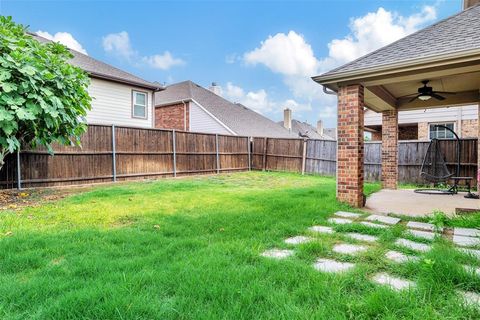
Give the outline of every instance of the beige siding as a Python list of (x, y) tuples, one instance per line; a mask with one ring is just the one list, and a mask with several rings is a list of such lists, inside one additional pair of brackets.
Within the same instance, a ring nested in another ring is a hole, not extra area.
[[(469, 105), (467, 106), (429, 109), (425, 110), (416, 110), (399, 112), (399, 124), (424, 123), (440, 122), (451, 121), (478, 119), (478, 106), (474, 105)], [(365, 113), (365, 126), (377, 125), (381, 125), (382, 120), (381, 113), (377, 113), (369, 110)]]
[(214, 118), (203, 109), (194, 102), (192, 101), (190, 104), (190, 131), (195, 132), (212, 133), (221, 134), (232, 135), (232, 132), (228, 131), (218, 120)]
[[(90, 86), (88, 90), (92, 98), (92, 109), (87, 115), (87, 122), (91, 124), (105, 124), (109, 125), (147, 127), (153, 127), (152, 114), (152, 91), (123, 84), (92, 78)], [(147, 115), (147, 119), (132, 118), (132, 90), (136, 90), (148, 93)]]

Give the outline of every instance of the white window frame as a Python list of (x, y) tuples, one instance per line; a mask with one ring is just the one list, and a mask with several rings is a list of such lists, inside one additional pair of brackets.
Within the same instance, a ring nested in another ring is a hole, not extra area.
[[(132, 118), (144, 119), (148, 119), (148, 92), (141, 91), (137, 90), (132, 90)], [(141, 104), (137, 104), (136, 101), (137, 94), (141, 94), (145, 95), (145, 103), (144, 107), (145, 111), (145, 116), (141, 116), (135, 115), (135, 106), (142, 106)]]
[[(446, 126), (448, 124), (453, 124), (453, 130), (456, 134), (457, 126), (457, 122), (455, 121), (447, 121), (443, 122), (440, 122), (428, 123), (428, 136), (429, 140), (432, 140), (431, 135), (431, 126), (434, 125), (442, 125)], [(449, 139), (447, 138), (438, 138), (441, 139)]]

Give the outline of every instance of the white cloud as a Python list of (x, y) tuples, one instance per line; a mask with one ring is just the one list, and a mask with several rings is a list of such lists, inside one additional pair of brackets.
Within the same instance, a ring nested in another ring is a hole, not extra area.
[(35, 33), (42, 37), (52, 41), (61, 43), (69, 48), (84, 54), (87, 55), (88, 53), (83, 47), (70, 33), (66, 32), (58, 32), (53, 35), (47, 32), (39, 30)]
[(125, 31), (109, 34), (102, 38), (102, 42), (103, 48), (105, 52), (112, 54), (133, 64), (145, 64), (156, 69), (167, 70), (175, 66), (180, 66), (185, 64), (185, 61), (179, 58), (175, 58), (169, 51), (166, 51), (162, 54), (157, 54), (149, 56), (142, 56), (135, 50), (131, 44), (129, 34)]
[(291, 110), (299, 112), (304, 111), (310, 111), (312, 108), (310, 104), (302, 104), (292, 99), (288, 99), (284, 101), (278, 101), (274, 100), (270, 97), (265, 89), (260, 89), (256, 91), (250, 91), (246, 92), (243, 88), (232, 83), (228, 82), (225, 89), (221, 88), (226, 98), (234, 102), (240, 103), (262, 114), (269, 113), (280, 114), (284, 108), (290, 108)]
[(320, 110), (320, 118), (333, 118), (336, 113), (336, 97), (324, 94), (321, 87), (310, 79), (310, 77), (323, 73), (337, 66), (348, 62), (399, 39), (418, 30), (426, 24), (436, 19), (436, 8), (432, 6), (424, 6), (421, 11), (408, 16), (403, 16), (397, 13), (380, 8), (361, 17), (351, 19), (349, 26), (350, 32), (344, 38), (334, 39), (328, 43), (328, 56), (317, 58), (311, 46), (303, 35), (292, 30), (287, 33), (278, 33), (261, 42), (260, 46), (244, 54), (243, 61), (248, 65), (263, 65), (273, 72), (281, 75), (284, 83), (290, 90), (295, 100), (308, 101), (303, 105), (311, 105)]
[(116, 55), (121, 58), (125, 59), (129, 61), (137, 55), (138, 53), (134, 51), (131, 45), (128, 33), (125, 31), (121, 31), (123, 32), (109, 34), (102, 38), (102, 42), (103, 48), (105, 52), (110, 53)]
[(147, 57), (144, 57), (143, 60), (144, 61), (149, 65), (154, 68), (160, 69), (163, 70), (167, 70), (174, 66), (180, 66), (185, 65), (185, 61), (182, 61), (184, 60), (178, 58), (174, 58), (169, 51), (165, 51), (162, 55), (159, 54)]

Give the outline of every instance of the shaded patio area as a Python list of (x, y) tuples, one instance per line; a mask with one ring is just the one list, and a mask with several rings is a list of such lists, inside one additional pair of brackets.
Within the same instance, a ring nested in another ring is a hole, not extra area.
[(401, 189), (397, 190), (383, 189), (378, 192), (373, 194), (367, 198), (365, 209), (371, 212), (386, 214), (391, 213), (412, 216), (425, 216), (431, 214), (434, 210), (439, 210), (450, 216), (455, 214), (458, 209), (480, 210), (480, 201), (473, 199), (467, 199), (463, 197), (467, 194), (463, 192), (453, 195), (431, 195), (415, 193), (413, 189)]

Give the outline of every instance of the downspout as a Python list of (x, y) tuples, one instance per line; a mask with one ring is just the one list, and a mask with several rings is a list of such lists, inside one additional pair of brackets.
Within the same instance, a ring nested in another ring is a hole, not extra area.
[(184, 131), (187, 131), (187, 122), (186, 124), (187, 118), (187, 106), (185, 100), (182, 100), (182, 101), (184, 108)]
[(154, 89), (152, 93), (152, 128), (156, 128), (155, 118), (156, 114), (155, 94), (157, 92), (159, 92), (165, 89), (163, 88), (157, 87), (159, 88)]
[(325, 86), (323, 84), (322, 89), (323, 87), (323, 92), (326, 94), (333, 95), (337, 95), (337, 92), (330, 90)]

